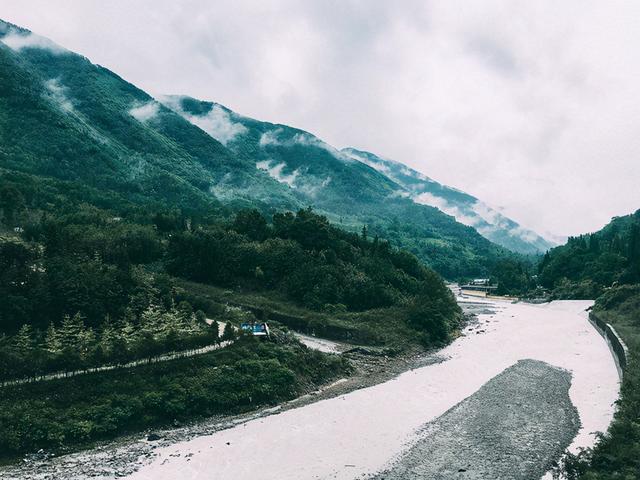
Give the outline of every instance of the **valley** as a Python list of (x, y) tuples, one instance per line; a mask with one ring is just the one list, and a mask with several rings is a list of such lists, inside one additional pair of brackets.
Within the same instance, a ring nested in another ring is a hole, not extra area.
[[(310, 478), (354, 480), (454, 479), (635, 480), (640, 474), (640, 211), (615, 218), (599, 231), (569, 237), (563, 246), (523, 226), (475, 196), (446, 185), (402, 163), (359, 148), (337, 148), (307, 130), (245, 116), (218, 103), (185, 95), (150, 94), (112, 71), (25, 28), (0, 20), (0, 477), (13, 480), (153, 479), (294, 480)], [(617, 363), (602, 328), (626, 343), (625, 360)], [(485, 298), (462, 295), (493, 293)]]

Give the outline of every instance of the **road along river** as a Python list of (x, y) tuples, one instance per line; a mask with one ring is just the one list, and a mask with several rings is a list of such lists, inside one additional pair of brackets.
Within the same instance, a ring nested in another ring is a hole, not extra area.
[[(619, 389), (619, 379), (614, 360), (605, 341), (588, 321), (585, 310), (591, 303), (583, 301), (560, 301), (539, 305), (495, 301), (486, 303), (494, 312), (479, 315), (477, 324), (469, 326), (461, 337), (439, 353), (446, 361), (409, 371), (390, 381), (278, 414), (252, 420), (229, 429), (157, 449), (153, 458), (128, 477), (134, 480), (206, 479), (227, 480), (269, 480), (398, 478), (540, 478), (556, 455), (569, 445), (571, 450), (592, 445), (597, 431), (605, 431), (610, 423)], [(509, 462), (522, 468), (507, 471)]]

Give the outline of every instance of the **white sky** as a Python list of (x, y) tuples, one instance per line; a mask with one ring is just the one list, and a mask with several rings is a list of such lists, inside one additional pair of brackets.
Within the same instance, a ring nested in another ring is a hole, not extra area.
[(640, 207), (640, 2), (567, 0), (481, 1), (465, 0), (417, 1), (335, 0), (177, 1), (159, 0), (0, 0), (0, 18), (24, 26), (109, 68), (152, 94), (184, 94), (219, 102), (243, 114), (308, 130), (337, 147), (353, 146), (404, 162), (441, 182), (474, 194), (524, 225), (542, 233), (565, 235), (597, 230), (613, 216), (629, 213)]

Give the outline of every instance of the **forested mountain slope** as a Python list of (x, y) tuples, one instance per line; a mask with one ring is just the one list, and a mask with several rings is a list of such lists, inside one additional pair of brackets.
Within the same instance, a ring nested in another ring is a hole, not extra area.
[(278, 183), (256, 169), (247, 159), (232, 153), (211, 137), (112, 72), (31, 32), (0, 21), (0, 137), (2, 144), (0, 167), (25, 172), (68, 180), (78, 180), (101, 189), (114, 190), (136, 201), (147, 201), (151, 199), (182, 207), (196, 207), (216, 204), (216, 188), (232, 188), (239, 193), (234, 198), (243, 199), (242, 192), (251, 191), (251, 200), (268, 199), (270, 205), (288, 207), (296, 205), (288, 192)]
[(474, 227), (481, 235), (495, 243), (513, 251), (525, 254), (536, 254), (543, 253), (555, 245), (534, 232), (526, 229), (487, 205), (480, 200), (464, 192), (441, 184), (401, 163), (380, 157), (371, 153), (350, 148), (346, 148), (341, 151), (361, 162), (366, 164), (379, 171), (405, 189), (404, 195), (417, 203), (433, 206), (454, 217), (458, 222)]
[(218, 105), (182, 97), (167, 97), (156, 100), (107, 69), (93, 64), (88, 60), (24, 29), (2, 22), (0, 26), (0, 137), (3, 147), (0, 153), (0, 168), (84, 183), (100, 190), (116, 192), (137, 203), (156, 202), (192, 211), (210, 208), (255, 206), (269, 215), (280, 209), (296, 209), (311, 205), (345, 228), (358, 231), (366, 224), (371, 235), (382, 235), (395, 245), (406, 248), (446, 277), (486, 274), (498, 260), (511, 254), (436, 208), (418, 204), (406, 197), (404, 188), (383, 174), (301, 130), (242, 117)]
[(451, 278), (463, 275), (476, 275), (487, 274), (499, 259), (510, 256), (510, 252), (486, 240), (476, 230), (457, 221), (437, 208), (414, 201), (406, 187), (377, 169), (355, 159), (349, 152), (339, 151), (308, 132), (284, 125), (260, 121), (240, 115), (221, 105), (182, 96), (166, 96), (159, 99), (167, 106), (224, 143), (232, 151), (253, 161), (257, 170), (263, 171), (286, 187), (304, 204), (312, 205), (346, 228), (359, 229), (362, 224), (366, 224), (371, 235), (377, 234), (410, 251), (442, 274)]
[(640, 209), (633, 214), (615, 218), (600, 231), (570, 238), (566, 244), (550, 250), (543, 258), (539, 268), (539, 284), (553, 290), (556, 296), (566, 298), (595, 298), (602, 293), (603, 289), (612, 285), (638, 283), (640, 279)]

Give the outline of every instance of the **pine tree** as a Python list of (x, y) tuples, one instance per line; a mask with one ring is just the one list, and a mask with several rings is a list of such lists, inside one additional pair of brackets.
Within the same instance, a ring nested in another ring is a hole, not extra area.
[(127, 345), (131, 345), (137, 342), (140, 336), (140, 332), (130, 320), (124, 320), (120, 329), (120, 333)]
[(219, 327), (219, 323), (215, 320), (214, 319), (210, 326), (210, 332), (209, 334), (216, 342), (220, 340)]
[(96, 338), (95, 333), (92, 328), (86, 328), (79, 333), (78, 340), (79, 352), (82, 358), (88, 358), (91, 354), (96, 346)]
[(34, 332), (30, 324), (24, 324), (19, 330), (17, 334), (13, 337), (13, 344), (18, 353), (25, 356), (32, 352), (35, 349), (36, 345)]
[(117, 334), (109, 317), (107, 317), (101, 326), (101, 330), (99, 343), (103, 353), (108, 358), (112, 353)]
[(158, 306), (154, 305), (150, 305), (141, 315), (140, 324), (140, 334), (143, 335), (151, 334), (156, 339), (161, 338), (164, 336), (166, 328), (165, 321), (167, 319), (162, 319), (163, 315)]
[(53, 323), (50, 323), (47, 329), (44, 342), (45, 348), (48, 352), (55, 355), (59, 354), (62, 350), (62, 344), (60, 335)]
[(77, 313), (72, 317), (66, 314), (63, 320), (59, 332), (62, 349), (69, 351), (78, 352), (80, 345), (80, 338), (84, 331), (84, 323), (81, 314)]

